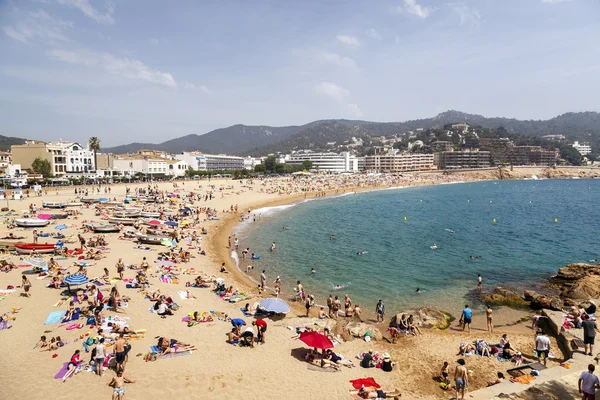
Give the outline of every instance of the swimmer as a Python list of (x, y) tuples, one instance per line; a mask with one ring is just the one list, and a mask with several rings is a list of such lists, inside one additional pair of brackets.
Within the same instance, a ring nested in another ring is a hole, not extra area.
[(369, 253), (365, 251), (360, 251), (362, 252), (357, 252), (357, 255), (364, 255)]
[(415, 289), (417, 290), (414, 292), (418, 293), (421, 293), (421, 289), (419, 287)]
[(475, 260), (481, 258), (481, 256), (473, 256), (471, 255), (469, 256), (470, 260)]
[(289, 226), (285, 226), (284, 225), (283, 230), (289, 230)]
[(444, 229), (447, 231), (451, 233), (455, 233), (455, 231), (451, 229)]
[(312, 274), (316, 273), (316, 270), (313, 268), (311, 268), (311, 272)]
[(272, 242), (271, 249), (270, 249), (273, 253), (276, 249), (276, 247), (275, 242)]
[(335, 239), (335, 235), (331, 234), (333, 235), (330, 235), (330, 240), (334, 240)]
[(432, 249), (437, 249), (438, 247), (435, 243), (431, 246), (429, 247)]

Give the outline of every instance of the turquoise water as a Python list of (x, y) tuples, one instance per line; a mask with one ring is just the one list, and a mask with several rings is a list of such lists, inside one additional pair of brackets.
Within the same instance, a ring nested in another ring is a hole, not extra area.
[[(383, 299), (390, 312), (415, 306), (434, 305), (452, 312), (460, 309), (477, 283), (477, 272), (482, 274), (486, 288), (509, 283), (522, 287), (540, 282), (566, 264), (598, 258), (599, 246), (598, 236), (600, 180), (532, 180), (528, 181), (493, 181), (442, 185), (368, 192), (302, 202), (291, 206), (254, 210), (263, 217), (255, 222), (243, 222), (237, 229), (241, 249), (250, 246), (250, 251), (261, 254), (251, 275), (255, 280), (264, 268), (270, 282), (279, 274), (284, 283), (284, 293), (289, 294), (297, 280), (301, 280), (308, 292), (316, 295), (317, 303), (323, 304), (330, 293), (342, 297), (346, 293), (365, 310), (371, 311), (378, 299)], [(278, 245), (275, 252), (269, 251), (272, 240)], [(332, 285), (346, 285), (342, 290), (333, 290)], [(239, 260), (242, 268), (249, 264), (244, 260)], [(417, 287), (421, 288), (422, 294), (414, 293)], [(482, 257), (471, 261), (470, 255)], [(364, 255), (356, 255), (360, 251), (369, 251)], [(434, 250), (430, 248), (434, 243), (439, 247)], [(318, 271), (311, 275), (311, 267)], [(337, 237), (330, 241), (331, 233)]]

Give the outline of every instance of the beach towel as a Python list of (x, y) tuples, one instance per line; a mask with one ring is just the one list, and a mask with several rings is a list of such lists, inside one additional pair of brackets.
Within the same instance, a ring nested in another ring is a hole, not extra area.
[(45, 322), (43, 323), (46, 325), (59, 323), (62, 318), (66, 312), (65, 310), (62, 310), (58, 311), (50, 312)]
[(65, 318), (61, 320), (61, 323), (67, 323), (65, 322), (75, 321), (79, 319), (79, 312), (76, 311), (71, 317), (72, 318)]
[(181, 299), (188, 299), (187, 294), (187, 292), (185, 291), (178, 291), (178, 295), (179, 295)]
[(514, 381), (518, 382), (522, 384), (529, 384), (536, 379), (534, 377), (530, 375), (523, 375), (515, 378), (514, 377)]
[(376, 381), (371, 377), (367, 378), (362, 378), (354, 380), (352, 380), (348, 381), (352, 384), (355, 389), (361, 389), (363, 386), (368, 387), (373, 387), (378, 389), (381, 387), (378, 383), (377, 385)]
[[(68, 371), (68, 368), (69, 362), (65, 362), (62, 367), (55, 376), (54, 378), (56, 379), (60, 379), (64, 378), (64, 377)], [(77, 367), (78, 368), (84, 363), (79, 363)], [(73, 377), (74, 375), (73, 373), (69, 378)]]
[[(159, 359), (173, 358), (181, 356), (190, 355), (192, 354), (192, 351), (183, 351), (185, 352), (173, 353), (169, 353), (165, 355), (160, 357)], [(150, 351), (152, 353), (158, 354), (162, 354), (162, 350), (156, 346), (151, 346)]]

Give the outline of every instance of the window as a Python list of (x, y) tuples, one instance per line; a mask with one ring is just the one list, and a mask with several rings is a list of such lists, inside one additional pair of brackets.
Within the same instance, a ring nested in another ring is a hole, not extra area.
[(75, 163), (74, 162), (74, 160), (72, 157), (70, 160), (71, 164)]

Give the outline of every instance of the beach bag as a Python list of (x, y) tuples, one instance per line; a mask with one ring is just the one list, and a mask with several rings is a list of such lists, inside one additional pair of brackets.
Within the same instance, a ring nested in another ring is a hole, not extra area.
[(86, 341), (86, 343), (88, 346), (93, 345), (95, 341), (92, 337), (88, 337)]
[(87, 321), (87, 325), (94, 325), (95, 323), (95, 318), (92, 314), (92, 316), (88, 317)]

